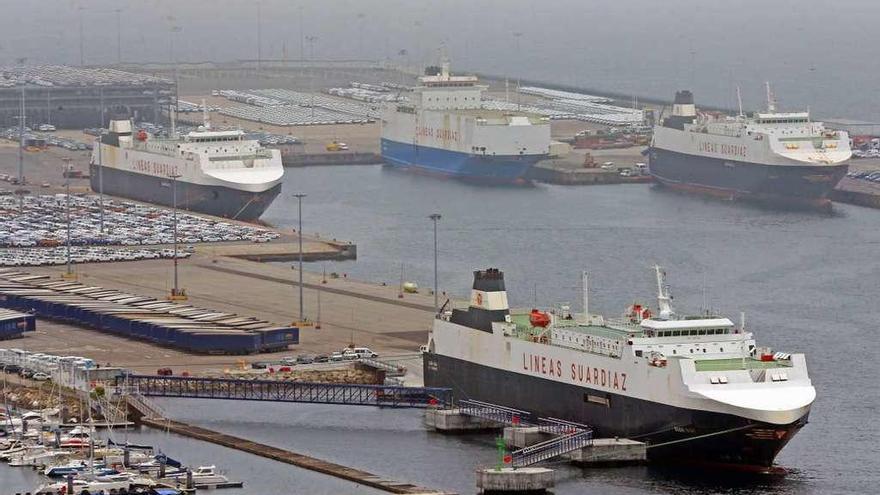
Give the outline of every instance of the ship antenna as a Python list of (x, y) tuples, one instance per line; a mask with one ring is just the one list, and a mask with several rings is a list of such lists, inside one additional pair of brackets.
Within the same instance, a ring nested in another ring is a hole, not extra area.
[(742, 100), (741, 89), (739, 85), (737, 85), (736, 90), (737, 99), (739, 111), (739, 117), (743, 117), (744, 116), (743, 111), (743, 105)]
[(674, 311), (670, 304), (671, 299), (668, 288), (665, 282), (665, 273), (661, 267), (655, 264), (654, 266), (658, 289), (658, 297), (659, 315), (661, 319), (669, 319), (674, 315)]
[(745, 312), (741, 312), (740, 317), (740, 331), (742, 338), (741, 349), (742, 369), (746, 369), (746, 348), (745, 341), (746, 343), (745, 328)]
[(583, 296), (583, 307), (585, 324), (589, 325), (591, 321), (589, 313), (589, 287), (588, 274), (587, 270), (582, 272)]
[(203, 116), (203, 123), (206, 130), (208, 130), (211, 128), (206, 102), (204, 98), (200, 101), (202, 102)]
[(776, 103), (770, 86), (770, 82), (766, 80), (765, 84), (767, 101), (767, 109), (769, 113), (776, 113)]

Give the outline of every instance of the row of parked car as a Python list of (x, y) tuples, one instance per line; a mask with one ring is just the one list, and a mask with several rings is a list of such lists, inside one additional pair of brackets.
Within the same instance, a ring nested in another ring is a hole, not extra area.
[(873, 182), (880, 183), (880, 171), (876, 170), (869, 170), (867, 171), (857, 171), (849, 172), (846, 176), (854, 179), (858, 179), (865, 180)]
[(29, 351), (14, 348), (12, 349), (0, 349), (0, 367), (6, 373), (13, 374), (39, 381), (46, 381), (51, 380), (52, 374), (61, 368), (69, 370), (75, 368), (90, 369), (95, 367), (95, 363), (92, 359), (79, 356), (61, 356)]
[[(309, 354), (301, 354), (297, 356), (285, 357), (280, 360), (281, 365), (289, 366), (318, 363), (353, 361), (360, 359), (371, 358), (376, 358), (380, 356), (367, 347), (346, 347), (343, 350), (329, 354), (319, 354), (315, 355)], [(256, 362), (251, 365), (253, 369), (267, 369), (271, 367), (273, 363), (263, 362)]]
[[(70, 198), (71, 220), (71, 245), (123, 245), (127, 246), (169, 244), (174, 242), (174, 217), (168, 209), (108, 198), (104, 198), (104, 233), (100, 231), (101, 212), (97, 195), (74, 195)], [(24, 209), (19, 211), (19, 198), (0, 196), (0, 247), (50, 247), (66, 244), (68, 224), (66, 220), (67, 198), (65, 194), (51, 195), (32, 195), (24, 197)], [(267, 242), (281, 236), (276, 232), (248, 225), (215, 220), (188, 213), (177, 213), (177, 242), (188, 244), (203, 242), (238, 241)]]

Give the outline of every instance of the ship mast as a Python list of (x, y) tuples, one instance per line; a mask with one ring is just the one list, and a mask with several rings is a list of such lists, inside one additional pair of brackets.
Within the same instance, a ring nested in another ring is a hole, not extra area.
[(767, 103), (767, 109), (769, 113), (776, 113), (776, 102), (770, 86), (770, 82), (766, 80), (765, 84)]
[(669, 293), (668, 287), (665, 282), (665, 273), (661, 267), (655, 264), (654, 266), (658, 290), (658, 295), (659, 317), (662, 319), (669, 319), (674, 315), (674, 311), (671, 305), (671, 297)]

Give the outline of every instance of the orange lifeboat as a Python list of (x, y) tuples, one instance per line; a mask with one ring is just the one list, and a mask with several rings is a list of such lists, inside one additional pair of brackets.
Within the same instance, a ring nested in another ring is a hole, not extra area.
[(550, 323), (550, 317), (548, 314), (537, 309), (533, 309), (530, 314), (529, 320), (531, 325), (534, 327), (547, 327)]

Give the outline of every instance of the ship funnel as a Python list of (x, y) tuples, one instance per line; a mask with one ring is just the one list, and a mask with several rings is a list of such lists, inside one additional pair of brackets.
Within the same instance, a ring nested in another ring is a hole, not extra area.
[(696, 111), (692, 92), (688, 90), (684, 90), (676, 92), (672, 111), (672, 116), (691, 117), (696, 117)]
[(680, 130), (684, 130), (684, 125), (694, 123), (696, 116), (696, 110), (692, 92), (687, 89), (676, 92), (671, 115), (665, 119), (663, 123), (664, 127), (673, 128)]
[(504, 273), (496, 268), (491, 268), (474, 272), (474, 279), (468, 311), (454, 309), (450, 321), (457, 324), (489, 332), (492, 332), (492, 323), (508, 321), (509, 315), (509, 307), (504, 282)]
[(131, 121), (127, 119), (120, 119), (118, 120), (111, 120), (109, 124), (109, 131), (118, 135), (131, 135), (132, 131)]

